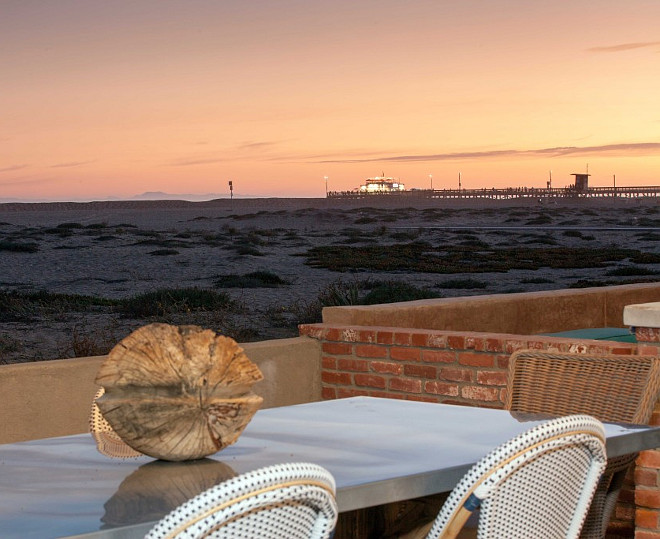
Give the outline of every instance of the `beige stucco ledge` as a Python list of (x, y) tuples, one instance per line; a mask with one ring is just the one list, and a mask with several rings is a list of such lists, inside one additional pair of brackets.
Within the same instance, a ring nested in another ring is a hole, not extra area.
[(651, 302), (653, 303), (648, 303), (624, 306), (623, 315), (623, 323), (626, 325), (636, 327), (660, 328), (660, 302)]

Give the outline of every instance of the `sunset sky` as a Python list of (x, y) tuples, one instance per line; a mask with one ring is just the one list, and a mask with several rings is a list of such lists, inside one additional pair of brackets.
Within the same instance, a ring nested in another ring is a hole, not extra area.
[(384, 172), (411, 187), (457, 188), (459, 172), (463, 188), (545, 186), (551, 172), (554, 188), (572, 183), (571, 173), (590, 171), (590, 185), (617, 186), (660, 185), (660, 0), (377, 0), (0, 0), (0, 199), (82, 200), (133, 196), (147, 191), (228, 196), (228, 181), (232, 179), (235, 196), (324, 197), (326, 175), (329, 190), (349, 190)]

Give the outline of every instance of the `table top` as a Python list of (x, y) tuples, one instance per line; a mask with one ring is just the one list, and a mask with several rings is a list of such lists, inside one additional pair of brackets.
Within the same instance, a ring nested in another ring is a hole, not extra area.
[[(451, 490), (473, 463), (497, 446), (545, 419), (539, 416), (512, 414), (508, 411), (366, 397), (356, 397), (259, 410), (235, 444), (206, 459), (180, 463), (158, 461), (146, 456), (129, 459), (112, 459), (99, 452), (91, 435), (87, 434), (0, 445), (0, 537), (44, 538), (66, 536), (141, 537), (162, 516), (196, 494), (229, 477), (271, 464), (299, 461), (315, 462), (327, 468), (335, 476), (340, 512)], [(605, 424), (608, 456), (615, 456), (660, 446), (660, 428), (629, 425)]]

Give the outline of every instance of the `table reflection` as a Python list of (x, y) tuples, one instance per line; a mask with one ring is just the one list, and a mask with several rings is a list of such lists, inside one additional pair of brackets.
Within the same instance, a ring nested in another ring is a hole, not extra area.
[(155, 461), (142, 465), (123, 480), (115, 493), (104, 505), (105, 513), (101, 519), (104, 529), (158, 520), (183, 503), (213, 486), (237, 475), (231, 467), (222, 462), (211, 459), (201, 459), (193, 461), (177, 462)]

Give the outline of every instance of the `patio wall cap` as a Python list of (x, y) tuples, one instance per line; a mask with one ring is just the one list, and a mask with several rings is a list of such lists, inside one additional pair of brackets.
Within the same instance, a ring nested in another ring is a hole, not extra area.
[(647, 303), (624, 306), (623, 319), (624, 324), (635, 327), (641, 327), (660, 328), (660, 302)]

